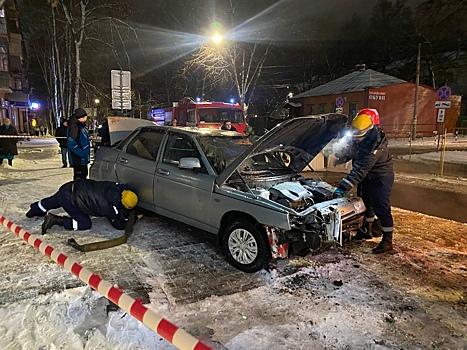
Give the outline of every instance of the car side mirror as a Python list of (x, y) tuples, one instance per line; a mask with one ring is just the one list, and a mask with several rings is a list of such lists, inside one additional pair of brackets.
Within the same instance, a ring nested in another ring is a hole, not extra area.
[(200, 161), (198, 158), (192, 157), (184, 157), (180, 159), (179, 162), (178, 168), (183, 169), (193, 170), (194, 169), (200, 169), (201, 167)]

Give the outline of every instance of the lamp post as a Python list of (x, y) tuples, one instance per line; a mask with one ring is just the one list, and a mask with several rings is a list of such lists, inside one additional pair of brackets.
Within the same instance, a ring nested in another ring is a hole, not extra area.
[(93, 122), (92, 120), (93, 134), (95, 135), (96, 126), (96, 122), (98, 118), (97, 119), (97, 115), (96, 115), (94, 115), (94, 109), (96, 106), (96, 114), (97, 114), (97, 106), (100, 102), (100, 99), (96, 98), (97, 99), (94, 99), (92, 106), (92, 113)]

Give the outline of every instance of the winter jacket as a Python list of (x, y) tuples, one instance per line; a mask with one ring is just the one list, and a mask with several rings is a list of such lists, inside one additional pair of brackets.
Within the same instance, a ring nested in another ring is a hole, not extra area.
[(352, 158), (352, 168), (348, 175), (339, 183), (338, 187), (345, 191), (349, 191), (352, 187), (356, 185), (366, 178), (373, 179), (383, 177), (393, 173), (393, 165), (391, 156), (388, 149), (388, 142), (383, 131), (378, 127), (373, 127), (365, 136), (363, 140), (358, 143), (355, 143), (355, 152)]
[(81, 123), (77, 118), (73, 116), (68, 122), (67, 137), (67, 142), (69, 159), (70, 165), (86, 165), (90, 163), (90, 141), (89, 136), (87, 132), (85, 123)]
[[(17, 155), (18, 153), (17, 146), (18, 138), (6, 138), (0, 137), (0, 155)], [(0, 135), (6, 135), (11, 136), (18, 135), (18, 133), (16, 129), (11, 125), (3, 125), (1, 126), (0, 127)]]
[(110, 135), (108, 120), (106, 119), (102, 124), (102, 125), (98, 130), (98, 134), (101, 138), (100, 146), (111, 146)]
[(125, 208), (121, 202), (122, 191), (128, 188), (123, 185), (108, 181), (100, 181), (78, 178), (73, 181), (71, 199), (74, 204), (78, 207), (80, 211), (90, 216), (105, 217), (110, 221), (115, 228), (121, 230), (126, 227), (129, 210)]
[(56, 137), (59, 137), (57, 140), (59, 144), (60, 148), (66, 148), (68, 147), (67, 134), (67, 129), (68, 127), (64, 125), (63, 121), (62, 121), (60, 126), (56, 129), (55, 134)]

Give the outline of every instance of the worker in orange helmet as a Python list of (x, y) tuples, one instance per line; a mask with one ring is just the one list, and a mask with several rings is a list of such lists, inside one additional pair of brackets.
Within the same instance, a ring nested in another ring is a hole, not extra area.
[(358, 112), (356, 117), (362, 115), (367, 115), (371, 120), (374, 126), (375, 125), (380, 125), (380, 118), (379, 113), (376, 109), (368, 108), (364, 108)]
[[(394, 181), (394, 176), (392, 158), (388, 150), (388, 143), (384, 133), (378, 126), (374, 124), (369, 112), (367, 113), (359, 113), (352, 121), (352, 135), (354, 150), (352, 154), (352, 168), (348, 175), (340, 181), (334, 195), (336, 197), (340, 197), (346, 194), (353, 187), (361, 183), (362, 185), (362, 193), (360, 194), (366, 206), (365, 217), (366, 221), (365, 230), (360, 230), (353, 238), (353, 240), (372, 239), (372, 225), (376, 214), (381, 223), (383, 239), (373, 251), (376, 255), (377, 254), (392, 250), (393, 226), (393, 218), (391, 213), (390, 198)], [(380, 122), (378, 118), (375, 122)]]

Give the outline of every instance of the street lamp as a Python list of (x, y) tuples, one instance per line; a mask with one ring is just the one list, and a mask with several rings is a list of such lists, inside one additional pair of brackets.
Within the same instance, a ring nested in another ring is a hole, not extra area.
[(92, 123), (93, 133), (95, 136), (95, 132), (97, 125), (97, 115), (95, 115), (94, 114), (94, 109), (96, 106), (96, 114), (97, 114), (97, 106), (100, 102), (100, 99), (96, 98), (95, 100), (94, 98), (94, 103), (92, 105), (92, 116), (93, 120)]
[(220, 33), (215, 33), (212, 38), (213, 42), (217, 43), (215, 44), (222, 42), (223, 38), (222, 35), (218, 34)]

